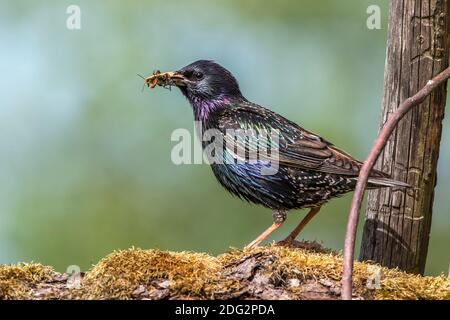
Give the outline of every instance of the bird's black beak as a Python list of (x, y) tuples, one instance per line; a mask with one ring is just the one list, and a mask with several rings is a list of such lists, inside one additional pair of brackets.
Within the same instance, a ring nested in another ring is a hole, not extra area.
[(163, 73), (156, 71), (150, 76), (146, 78), (145, 79), (145, 84), (152, 89), (158, 85), (164, 87), (176, 85), (174, 86), (186, 86), (186, 79), (182, 73), (178, 71), (167, 72)]

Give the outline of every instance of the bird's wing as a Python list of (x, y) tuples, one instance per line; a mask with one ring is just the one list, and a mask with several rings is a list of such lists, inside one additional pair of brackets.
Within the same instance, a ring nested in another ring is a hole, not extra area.
[(355, 159), (348, 154), (336, 148), (330, 143), (324, 140), (320, 137), (312, 133), (300, 128), (302, 135), (286, 145), (285, 149), (280, 150), (280, 162), (287, 166), (312, 168), (317, 171), (352, 176), (357, 176), (362, 165), (359, 161)]
[[(227, 119), (221, 123), (222, 128), (237, 129), (254, 130), (259, 133), (264, 130), (265, 133), (272, 131), (278, 133), (278, 141), (274, 142), (267, 134), (258, 135), (257, 140), (247, 141), (239, 141), (228, 134), (225, 134), (225, 141), (226, 145), (234, 146), (234, 151), (241, 149), (241, 153), (245, 151), (253, 151), (263, 146), (273, 147), (278, 148), (278, 160), (280, 165), (328, 173), (352, 176), (357, 177), (362, 163), (345, 152), (338, 149), (329, 142), (323, 139), (319, 136), (306, 130), (289, 120), (274, 112), (259, 106), (250, 103), (247, 105), (240, 105), (233, 108), (225, 108), (222, 119)], [(384, 173), (377, 171), (373, 171), (371, 177), (388, 177)]]

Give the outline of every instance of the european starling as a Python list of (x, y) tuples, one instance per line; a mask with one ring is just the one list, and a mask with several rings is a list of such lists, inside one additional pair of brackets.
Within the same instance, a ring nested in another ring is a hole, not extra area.
[[(242, 95), (237, 81), (229, 71), (213, 61), (199, 60), (177, 71), (163, 73), (157, 72), (145, 79), (147, 85), (153, 88), (157, 85), (162, 86), (177, 86), (192, 106), (198, 132), (202, 138), (206, 132), (215, 132), (214, 142), (222, 141), (223, 147), (219, 145), (209, 156), (224, 161), (212, 161), (211, 166), (213, 173), (221, 185), (232, 194), (253, 203), (262, 205), (273, 210), (273, 224), (246, 247), (256, 246), (285, 221), (287, 211), (293, 209), (310, 208), (309, 212), (299, 224), (282, 243), (288, 244), (294, 240), (303, 228), (329, 199), (342, 195), (354, 189), (362, 163), (319, 136), (302, 128), (295, 123), (268, 109), (249, 101)], [(405, 183), (393, 180), (381, 171), (373, 170), (369, 180), (368, 188), (391, 187), (409, 187)], [(264, 172), (273, 163), (269, 162), (271, 154), (276, 154), (276, 170)], [(210, 141), (201, 138), (204, 152), (208, 147)], [(244, 139), (240, 139), (242, 134), (233, 135), (229, 132), (246, 132)], [(254, 159), (248, 156), (252, 152), (258, 156)], [(276, 137), (268, 136), (271, 132), (276, 132)], [(270, 152), (261, 152), (265, 148), (270, 148)]]

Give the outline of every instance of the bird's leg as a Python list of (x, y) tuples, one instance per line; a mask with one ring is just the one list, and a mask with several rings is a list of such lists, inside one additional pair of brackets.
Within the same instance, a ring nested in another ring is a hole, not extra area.
[(301, 231), (317, 213), (320, 211), (321, 207), (317, 207), (311, 208), (307, 215), (304, 217), (294, 230), (290, 233), (288, 237), (286, 237), (283, 241), (279, 242), (279, 244), (284, 245), (289, 245), (298, 235)]
[(280, 211), (276, 210), (277, 211), (273, 211), (272, 218), (273, 216), (273, 224), (258, 236), (258, 237), (245, 247), (245, 249), (250, 249), (255, 247), (271, 234), (271, 233), (277, 229), (283, 224), (286, 219), (286, 214), (284, 211)]

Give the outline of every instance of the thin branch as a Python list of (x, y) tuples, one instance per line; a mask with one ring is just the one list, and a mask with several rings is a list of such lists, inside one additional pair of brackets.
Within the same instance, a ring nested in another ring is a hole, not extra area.
[(353, 265), (355, 241), (357, 228), (364, 191), (368, 181), (369, 175), (377, 160), (381, 152), (385, 146), (391, 134), (398, 124), (400, 120), (404, 117), (411, 108), (421, 103), (433, 90), (450, 77), (450, 67), (443, 71), (431, 80), (420, 90), (416, 94), (402, 102), (397, 109), (388, 119), (382, 128), (366, 160), (363, 165), (359, 174), (358, 180), (352, 200), (347, 226), (347, 230), (345, 235), (343, 268), (342, 279), (342, 300), (351, 300), (352, 296), (352, 281)]

